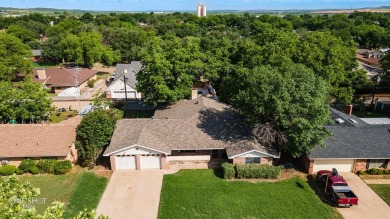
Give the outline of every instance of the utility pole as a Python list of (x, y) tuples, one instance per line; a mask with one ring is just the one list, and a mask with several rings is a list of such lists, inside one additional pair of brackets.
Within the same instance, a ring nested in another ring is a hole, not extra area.
[(127, 103), (127, 95), (126, 80), (126, 76), (127, 70), (126, 68), (123, 72), (123, 79), (124, 83), (125, 97), (125, 103)]
[(75, 87), (77, 90), (77, 98), (79, 109), (79, 113), (82, 117), (81, 111), (80, 96), (80, 92), (78, 79), (77, 74), (78, 76), (78, 66), (75, 66), (74, 71), (74, 83)]

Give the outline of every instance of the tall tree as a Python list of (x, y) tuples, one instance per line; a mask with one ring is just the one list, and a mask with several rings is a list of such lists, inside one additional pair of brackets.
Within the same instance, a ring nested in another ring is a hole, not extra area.
[(6, 33), (0, 31), (0, 80), (10, 81), (15, 78), (17, 73), (29, 74), (32, 73), (32, 68), (33, 70), (32, 63), (28, 60), (32, 55), (29, 47), (21, 42), (21, 40), (16, 37)]
[[(279, 136), (283, 136), (288, 141), (270, 141), (278, 148), (280, 148), (295, 157), (308, 152), (319, 144), (323, 144), (323, 140), (330, 134), (324, 129), (323, 125), (328, 121), (329, 111), (327, 103), (328, 97), (328, 83), (315, 75), (312, 70), (302, 65), (293, 64), (282, 68), (273, 68), (269, 66), (263, 66), (257, 67), (251, 70), (246, 68), (238, 68), (234, 73), (223, 79), (222, 89), (224, 93), (231, 94), (225, 97), (232, 105), (240, 113), (244, 116), (249, 124), (257, 127), (256, 135), (263, 139), (263, 131), (270, 130), (266, 127), (269, 127)], [(267, 138), (262, 140), (268, 141), (271, 139)]]

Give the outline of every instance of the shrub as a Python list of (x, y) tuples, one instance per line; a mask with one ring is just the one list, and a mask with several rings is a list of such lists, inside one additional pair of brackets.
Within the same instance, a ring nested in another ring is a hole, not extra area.
[(279, 166), (260, 165), (254, 164), (245, 164), (241, 165), (236, 165), (236, 169), (237, 177), (240, 178), (267, 178), (265, 179), (273, 178), (277, 178), (280, 174), (282, 168)]
[(231, 179), (235, 177), (235, 172), (234, 165), (230, 163), (224, 162), (226, 163), (222, 163), (222, 169), (223, 171), (224, 179)]
[(65, 160), (63, 161), (57, 161), (54, 166), (54, 173), (58, 175), (60, 175), (64, 174), (68, 172), (72, 169), (72, 164), (69, 160)]
[(23, 159), (21, 163), (18, 168), (24, 172), (25, 173), (30, 172), (31, 168), (36, 165), (34, 160), (33, 160), (30, 158), (26, 159)]
[(390, 174), (390, 170), (389, 169), (385, 169), (384, 171), (383, 169), (383, 174), (387, 174), (385, 175)]
[(40, 169), (36, 166), (32, 166), (34, 167), (31, 167), (30, 172), (33, 174), (39, 174), (40, 173)]
[(366, 172), (371, 175), (382, 175), (383, 173), (383, 169), (371, 168), (372, 169), (368, 169)]
[(8, 164), (6, 165), (2, 165), (0, 168), (0, 175), (4, 176), (8, 176), (13, 174), (13, 172), (14, 174), (16, 170), (16, 166), (12, 165), (8, 165)]
[(19, 168), (17, 168), (15, 172), (17, 175), (21, 175), (25, 172)]
[(92, 79), (87, 82), (87, 86), (90, 88), (93, 88), (95, 83), (95, 80)]
[(55, 164), (59, 161), (52, 159), (42, 159), (38, 161), (37, 165), (43, 174), (44, 173), (50, 173), (54, 174), (55, 172)]

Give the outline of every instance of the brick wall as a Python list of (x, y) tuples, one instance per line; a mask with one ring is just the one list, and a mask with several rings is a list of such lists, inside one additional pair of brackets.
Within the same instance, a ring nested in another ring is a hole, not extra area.
[[(273, 163), (273, 158), (260, 158), (260, 164), (265, 164), (272, 165)], [(237, 157), (233, 159), (233, 164), (245, 164), (245, 157)]]
[(233, 164), (245, 164), (245, 158), (241, 157), (237, 157), (233, 159)]
[(111, 170), (114, 171), (116, 170), (115, 157), (116, 156), (110, 156), (110, 158)]
[(301, 164), (301, 165), (305, 171), (306, 173), (311, 174), (313, 172), (314, 160), (310, 160), (306, 155), (304, 155), (300, 157), (299, 160)]
[(354, 166), (353, 171), (354, 172), (361, 171), (359, 170), (363, 171), (366, 170), (367, 163), (367, 159), (357, 159)]

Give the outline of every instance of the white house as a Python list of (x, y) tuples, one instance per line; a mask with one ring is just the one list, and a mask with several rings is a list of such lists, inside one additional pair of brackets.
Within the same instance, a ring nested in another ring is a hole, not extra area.
[[(139, 92), (137, 92), (136, 87), (137, 82), (136, 78), (136, 74), (141, 70), (142, 64), (140, 61), (133, 61), (129, 64), (117, 64), (115, 72), (112, 78), (114, 80), (111, 84), (106, 90), (106, 98), (119, 100), (120, 99), (126, 99), (126, 93), (127, 95), (127, 99), (142, 99), (143, 95)], [(126, 86), (124, 85), (126, 80)]]

